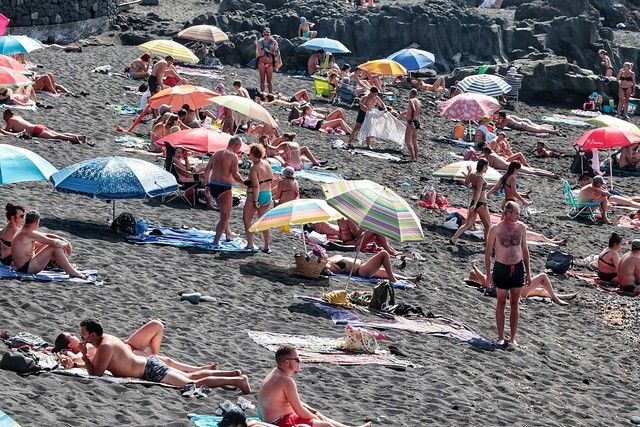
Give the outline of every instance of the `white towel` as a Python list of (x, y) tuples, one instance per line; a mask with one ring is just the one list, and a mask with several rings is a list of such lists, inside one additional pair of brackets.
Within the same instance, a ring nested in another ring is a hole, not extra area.
[(373, 137), (379, 139), (398, 143), (400, 146), (404, 146), (404, 137), (406, 126), (389, 112), (376, 109), (372, 109), (367, 112), (364, 122), (357, 136), (358, 143), (362, 143), (367, 137)]

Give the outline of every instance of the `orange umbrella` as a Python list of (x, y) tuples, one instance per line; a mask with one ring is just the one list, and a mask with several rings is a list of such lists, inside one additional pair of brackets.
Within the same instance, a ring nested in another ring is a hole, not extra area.
[(15, 88), (20, 86), (24, 86), (33, 84), (33, 82), (22, 74), (17, 71), (4, 67), (0, 67), (0, 87), (7, 88)]
[(20, 72), (26, 72), (27, 70), (26, 66), (13, 58), (9, 56), (4, 55), (0, 55), (0, 67), (4, 67), (10, 69)]
[(153, 108), (158, 108), (164, 104), (170, 105), (174, 110), (179, 109), (186, 104), (195, 109), (210, 105), (214, 103), (209, 99), (219, 95), (215, 92), (203, 87), (191, 85), (180, 85), (174, 87), (168, 88), (161, 91), (152, 96), (149, 100), (149, 105)]
[[(216, 130), (205, 128), (194, 128), (192, 129), (185, 129), (166, 135), (155, 142), (159, 146), (164, 147), (164, 142), (169, 142), (170, 145), (176, 148), (183, 148), (202, 153), (211, 153), (225, 149), (232, 135)], [(248, 146), (243, 143), (241, 149), (242, 152), (248, 152)]]

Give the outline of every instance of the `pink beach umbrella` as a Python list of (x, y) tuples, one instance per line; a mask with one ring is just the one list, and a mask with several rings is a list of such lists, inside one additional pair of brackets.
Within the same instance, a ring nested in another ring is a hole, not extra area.
[(1, 14), (0, 15), (0, 36), (2, 36), (6, 34), (6, 30), (10, 22), (10, 19), (5, 16)]
[(501, 108), (499, 102), (494, 98), (486, 95), (474, 93), (463, 93), (441, 103), (437, 107), (442, 116), (455, 120), (467, 121), (472, 120), (477, 120), (485, 116), (490, 115)]
[(21, 63), (13, 58), (9, 56), (0, 54), (0, 67), (4, 67), (10, 69), (23, 73), (28, 71), (25, 65)]

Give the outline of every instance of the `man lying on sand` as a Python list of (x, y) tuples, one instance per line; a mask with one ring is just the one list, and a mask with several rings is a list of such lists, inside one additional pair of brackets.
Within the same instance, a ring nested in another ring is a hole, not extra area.
[(531, 120), (513, 115), (508, 115), (504, 110), (497, 113), (496, 123), (497, 127), (501, 129), (508, 127), (514, 130), (518, 130), (533, 133), (547, 133), (560, 136), (564, 136), (561, 131), (552, 127), (542, 125), (538, 125), (532, 122)]
[[(171, 367), (154, 355), (146, 357), (133, 353), (131, 346), (126, 344), (117, 337), (103, 333), (103, 327), (97, 319), (86, 319), (80, 323), (81, 329), (81, 340), (78, 345), (86, 370), (90, 375), (103, 376), (107, 370), (117, 377), (126, 377), (137, 378), (147, 381), (167, 384), (183, 388), (192, 382), (197, 387), (205, 386), (210, 387), (220, 387), (228, 385), (237, 387), (245, 394), (251, 393), (251, 388), (247, 376), (243, 375), (226, 376), (202, 375), (195, 375), (191, 372), (192, 379), (181, 371)], [(90, 359), (88, 343), (95, 348), (95, 354)]]
[[(217, 371), (217, 362), (209, 365), (197, 366), (190, 365), (159, 354), (164, 332), (164, 325), (158, 320), (152, 320), (141, 327), (128, 338), (122, 342), (135, 354), (141, 356), (154, 356), (171, 368), (178, 370), (190, 379), (196, 379), (211, 376), (242, 376), (241, 370), (225, 371)], [(52, 352), (59, 354), (66, 368), (77, 367), (85, 367), (80, 350), (80, 340), (74, 333), (60, 333), (55, 341)], [(95, 358), (96, 349), (91, 344), (87, 344), (87, 353), (90, 360)]]
[(13, 260), (13, 264), (20, 273), (38, 273), (45, 269), (48, 264), (53, 261), (59, 265), (69, 276), (74, 277), (87, 278), (81, 273), (68, 261), (67, 256), (71, 254), (71, 246), (69, 242), (56, 236), (49, 235), (36, 231), (40, 223), (40, 214), (34, 210), (26, 212), (22, 229), (16, 234), (11, 245), (11, 255)]
[(91, 142), (88, 142), (86, 136), (81, 134), (61, 133), (48, 129), (44, 124), (34, 124), (17, 115), (14, 115), (10, 109), (6, 109), (3, 114), (4, 121), (6, 122), (5, 131), (17, 134), (22, 132), (36, 138), (49, 139), (58, 139), (71, 142), (75, 144), (85, 143), (91, 146), (95, 145)]
[(408, 280), (417, 283), (421, 280), (422, 274), (414, 276), (405, 276), (394, 273), (389, 254), (386, 250), (382, 250), (365, 262), (358, 260), (354, 262), (352, 258), (345, 257), (338, 255), (333, 256), (328, 259), (327, 268), (332, 272), (338, 274), (350, 274), (353, 268), (353, 276), (365, 278), (373, 278), (386, 279), (393, 283), (399, 280)]
[(640, 239), (634, 239), (631, 244), (631, 251), (622, 256), (618, 265), (618, 283), (621, 291), (640, 294)]
[[(348, 427), (337, 421), (330, 419), (301, 401), (297, 389), (296, 381), (291, 377), (300, 371), (300, 359), (296, 349), (290, 346), (281, 346), (276, 352), (275, 357), (277, 366), (268, 374), (261, 384), (258, 399), (258, 414), (261, 420), (282, 427), (308, 426), (313, 427)], [(369, 427), (372, 423), (366, 423), (361, 427)]]

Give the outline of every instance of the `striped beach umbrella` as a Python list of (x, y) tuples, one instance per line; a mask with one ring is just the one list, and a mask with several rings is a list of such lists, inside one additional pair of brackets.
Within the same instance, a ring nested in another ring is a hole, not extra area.
[(257, 232), (289, 225), (298, 225), (330, 221), (343, 218), (342, 214), (328, 204), (325, 200), (317, 199), (296, 199), (277, 206), (267, 212), (254, 223), (249, 230), (251, 232)]
[(199, 61), (198, 57), (189, 49), (182, 44), (169, 40), (158, 39), (160, 40), (153, 40), (137, 46), (142, 50), (151, 52), (159, 56), (165, 57), (166, 56), (172, 56), (175, 60), (190, 63), (198, 63)]
[(365, 229), (382, 235), (399, 242), (425, 240), (420, 222), (414, 211), (405, 200), (390, 189), (368, 180), (359, 180), (353, 181), (344, 180), (321, 185), (328, 203), (346, 217), (352, 220), (359, 226)]
[(221, 43), (229, 40), (228, 35), (218, 27), (211, 25), (197, 25), (186, 28), (178, 33), (178, 37), (194, 41), (197, 41), (205, 43)]
[[(472, 172), (476, 172), (476, 161), (458, 161), (450, 164), (432, 173), (433, 177), (446, 178), (456, 180), (464, 180), (469, 172), (468, 169), (470, 167)], [(487, 182), (495, 183), (501, 178), (501, 174), (495, 169), (489, 166), (484, 176)]]
[(507, 83), (499, 76), (487, 74), (479, 74), (475, 75), (472, 75), (465, 78), (456, 85), (462, 92), (469, 93), (476, 93), (494, 97), (498, 97), (511, 91), (511, 86)]

